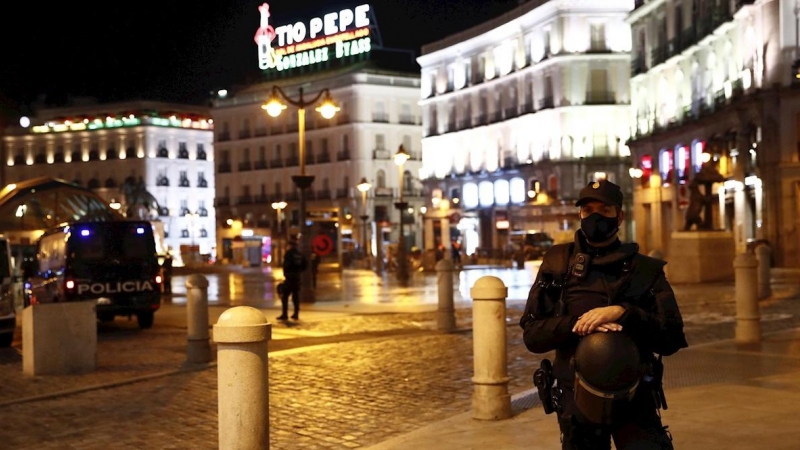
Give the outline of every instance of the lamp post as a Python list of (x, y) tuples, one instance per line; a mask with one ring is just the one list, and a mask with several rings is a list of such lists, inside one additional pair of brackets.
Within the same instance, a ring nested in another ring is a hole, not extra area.
[(398, 260), (397, 269), (397, 280), (402, 285), (406, 285), (409, 280), (409, 276), (407, 254), (405, 246), (404, 225), (404, 215), (405, 211), (408, 207), (408, 203), (404, 201), (403, 197), (404, 183), (404, 165), (410, 156), (406, 151), (402, 144), (393, 158), (399, 170), (399, 201), (394, 204), (399, 213), (399, 234), (397, 256)]
[(276, 251), (274, 253), (273, 261), (273, 265), (276, 266), (280, 264), (280, 261), (278, 260), (278, 256), (282, 256), (282, 244), (283, 234), (281, 229), (282, 217), (282, 212), (287, 206), (287, 202), (283, 201), (275, 202), (271, 204), (272, 208), (276, 210), (277, 217), (276, 224), (277, 231), (276, 242), (280, 245), (276, 245)]
[(367, 193), (371, 187), (371, 185), (364, 176), (356, 187), (361, 192), (362, 196), (362, 213), (360, 217), (362, 221), (362, 240), (363, 250), (366, 258), (369, 259), (367, 233), (367, 220), (369, 219), (369, 215), (367, 213), (366, 203), (366, 199)]
[[(332, 100), (329, 89), (323, 89), (309, 101), (305, 100), (303, 88), (299, 88), (299, 96), (297, 100), (292, 99), (278, 86), (273, 86), (271, 98), (261, 107), (272, 117), (278, 117), (287, 106), (282, 102), (281, 98), (298, 109), (298, 141), (300, 174), (292, 176), (292, 180), (300, 191), (300, 203), (299, 207), (300, 221), (300, 253), (310, 261), (310, 248), (309, 235), (307, 228), (306, 205), (306, 191), (313, 184), (314, 176), (305, 174), (305, 108), (313, 105), (323, 99), (320, 105), (315, 109), (324, 119), (331, 119), (340, 109)], [(301, 280), (300, 301), (305, 302), (313, 302), (315, 298), (313, 283), (313, 275), (310, 270), (302, 271)]]

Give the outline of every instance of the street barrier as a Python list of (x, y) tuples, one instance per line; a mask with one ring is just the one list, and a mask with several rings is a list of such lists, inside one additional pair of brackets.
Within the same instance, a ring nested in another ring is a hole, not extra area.
[(187, 362), (192, 363), (206, 363), (212, 361), (212, 354), (209, 339), (208, 287), (209, 283), (206, 277), (200, 274), (193, 274), (186, 278), (185, 284), (187, 293)]
[(506, 317), (506, 300), (508, 289), (498, 277), (484, 276), (477, 280), (470, 291), (473, 302), (473, 331), (474, 375), (472, 379), (474, 388), (472, 399), (472, 418), (484, 420), (501, 420), (511, 417), (511, 403), (508, 391)]
[(271, 338), (271, 326), (260, 310), (247, 306), (239, 306), (225, 310), (213, 328), (213, 340), (217, 344), (218, 388), (218, 433), (220, 450), (269, 449), (269, 396), (268, 373), (268, 342)]
[(452, 261), (448, 259), (442, 259), (436, 263), (435, 268), (437, 273), (438, 291), (438, 305), (437, 328), (439, 331), (450, 332), (456, 329), (456, 324), (454, 302), (454, 290), (453, 288), (455, 267)]
[(736, 321), (735, 340), (740, 343), (754, 343), (761, 341), (760, 316), (758, 300), (757, 271), (758, 262), (754, 256), (747, 251), (736, 256), (733, 263), (735, 275)]
[(760, 245), (755, 248), (755, 255), (758, 262), (758, 298), (763, 299), (772, 296), (770, 281), (771, 273), (771, 248), (766, 245)]

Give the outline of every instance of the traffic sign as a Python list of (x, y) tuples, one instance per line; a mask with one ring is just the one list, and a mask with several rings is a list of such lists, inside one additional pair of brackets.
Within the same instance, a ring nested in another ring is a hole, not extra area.
[(321, 234), (314, 237), (312, 241), (312, 248), (314, 252), (321, 256), (329, 255), (333, 249), (333, 243), (332, 239), (328, 235)]

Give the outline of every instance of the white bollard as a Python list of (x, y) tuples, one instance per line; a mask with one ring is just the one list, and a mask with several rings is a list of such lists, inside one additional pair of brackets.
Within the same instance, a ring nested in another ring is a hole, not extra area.
[(206, 363), (212, 361), (212, 356), (209, 338), (209, 331), (208, 296), (207, 292), (209, 283), (206, 277), (200, 274), (192, 274), (186, 280), (185, 284), (187, 291), (187, 362), (192, 363)]
[(474, 367), (472, 407), (472, 418), (486, 420), (501, 420), (511, 417), (511, 403), (508, 391), (506, 318), (506, 306), (507, 288), (499, 277), (485, 276), (477, 280), (470, 291), (473, 301), (473, 335)]
[(752, 343), (761, 341), (760, 318), (757, 282), (757, 270), (758, 262), (751, 253), (745, 252), (736, 256), (733, 263), (735, 271), (736, 322), (735, 340), (740, 343)]
[(452, 261), (447, 259), (443, 259), (435, 264), (435, 269), (437, 273), (438, 291), (438, 305), (437, 328), (440, 331), (450, 332), (456, 329), (456, 323), (454, 307), (454, 295), (453, 284), (455, 267)]
[(260, 310), (248, 306), (239, 306), (225, 310), (213, 328), (213, 336), (218, 348), (217, 356), (218, 372), (218, 416), (219, 450), (256, 450), (269, 449), (269, 397), (268, 374), (268, 342), (271, 338), (271, 326)]
[(772, 296), (770, 279), (771, 275), (771, 250), (769, 246), (765, 245), (760, 245), (755, 248), (755, 255), (758, 262), (758, 296), (760, 300)]

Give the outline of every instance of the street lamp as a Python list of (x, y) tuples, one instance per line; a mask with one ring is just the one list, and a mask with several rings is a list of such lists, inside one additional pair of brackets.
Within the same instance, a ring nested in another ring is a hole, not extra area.
[(404, 201), (403, 197), (404, 185), (404, 165), (410, 156), (401, 144), (393, 159), (399, 170), (399, 201), (394, 204), (399, 213), (399, 235), (397, 257), (398, 258), (397, 271), (397, 280), (404, 285), (408, 283), (409, 277), (407, 255), (405, 246), (404, 225), (404, 212), (408, 207), (408, 203)]
[[(271, 207), (276, 210), (277, 217), (276, 224), (277, 232), (277, 236), (276, 243), (280, 244), (282, 242), (282, 238), (283, 234), (281, 230), (282, 216), (282, 212), (287, 206), (287, 202), (283, 201), (277, 202), (272, 202)], [(279, 251), (274, 252), (273, 265), (278, 266), (280, 263), (277, 257), (282, 254), (280, 251), (282, 249), (275, 249)], [(278, 247), (278, 245), (275, 246)]]
[(371, 187), (371, 185), (364, 176), (356, 187), (361, 192), (362, 196), (362, 213), (360, 217), (362, 221), (362, 236), (363, 250), (366, 256), (368, 255), (367, 248), (368, 250), (367, 239), (367, 221), (369, 217), (367, 213), (366, 203), (366, 199), (367, 193)]
[[(298, 141), (300, 174), (292, 176), (292, 180), (300, 191), (300, 203), (299, 207), (300, 223), (300, 253), (310, 261), (310, 245), (306, 219), (306, 192), (314, 182), (314, 176), (305, 174), (305, 108), (314, 105), (322, 99), (322, 101), (316, 109), (324, 119), (331, 119), (340, 109), (332, 100), (329, 89), (323, 89), (309, 101), (305, 101), (303, 88), (298, 88), (299, 96), (297, 100), (292, 99), (278, 86), (273, 86), (270, 99), (261, 107), (272, 117), (278, 117), (287, 106), (281, 99), (297, 108), (298, 120)], [(313, 275), (310, 270), (302, 271), (301, 280), (300, 301), (305, 302), (313, 302), (315, 298), (313, 284)]]

